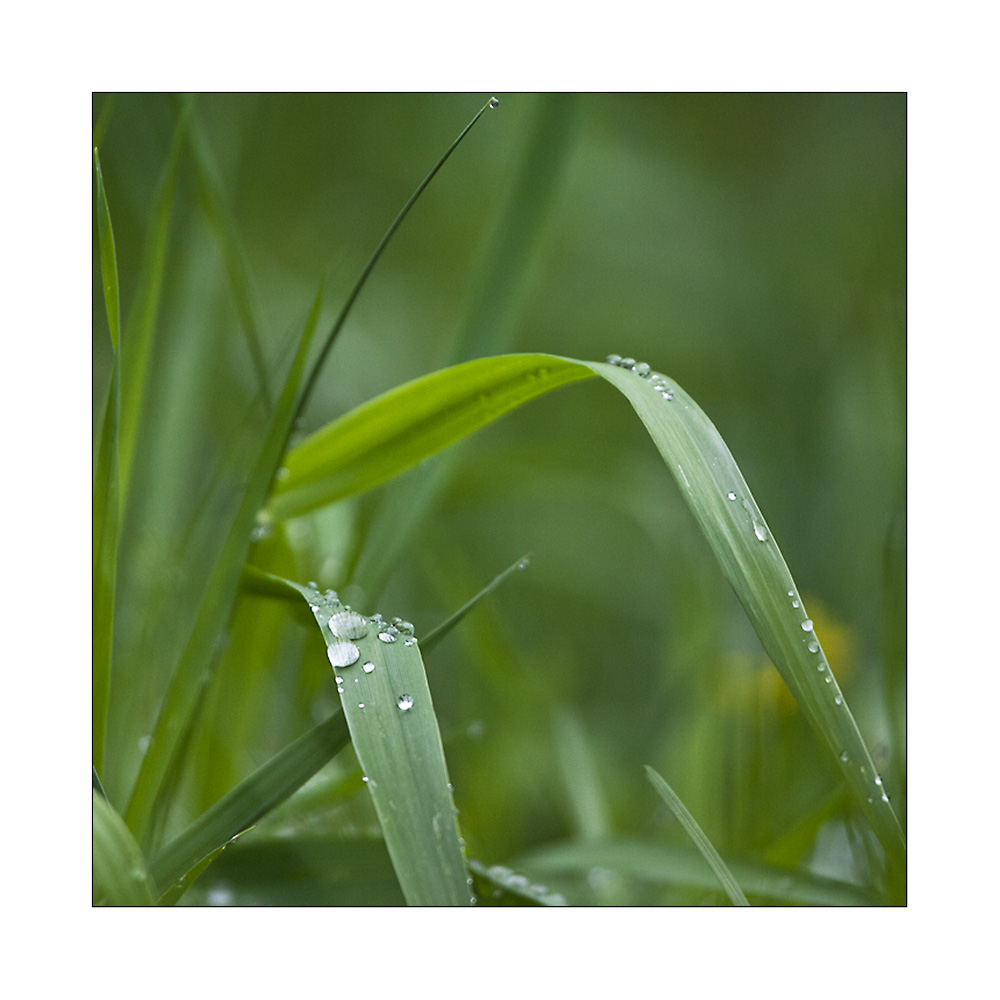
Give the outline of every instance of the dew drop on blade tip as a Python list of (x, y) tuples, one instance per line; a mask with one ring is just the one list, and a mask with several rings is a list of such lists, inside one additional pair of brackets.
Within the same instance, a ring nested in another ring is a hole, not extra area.
[(493, 109), (497, 107), (500, 101), (494, 96), (490, 100), (488, 104), (489, 108)]

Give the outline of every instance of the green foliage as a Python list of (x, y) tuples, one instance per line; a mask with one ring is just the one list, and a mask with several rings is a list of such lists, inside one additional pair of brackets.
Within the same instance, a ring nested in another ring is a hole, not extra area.
[[(725, 903), (716, 874), (734, 902), (828, 905), (903, 904), (905, 898), (905, 572), (902, 332), (905, 105), (891, 96), (512, 97), (447, 143), (477, 104), (461, 95), (154, 98), (95, 96), (102, 150), (95, 151), (94, 902), (136, 904), (465, 905)], [(631, 365), (574, 359), (626, 349), (671, 377)], [(671, 775), (687, 806), (647, 767), (667, 807), (652, 808), (645, 761)], [(330, 259), (324, 295), (315, 296), (316, 278)]]

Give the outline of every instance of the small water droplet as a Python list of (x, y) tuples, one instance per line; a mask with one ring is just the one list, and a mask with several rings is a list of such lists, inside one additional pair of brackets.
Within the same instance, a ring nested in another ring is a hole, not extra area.
[(827, 674), (825, 678), (824, 677), (825, 682), (829, 684), (830, 683), (832, 682), (832, 676), (828, 674)]
[(409, 711), (413, 706), (413, 698), (409, 695), (401, 695), (397, 701), (397, 706), (400, 711)]
[(753, 522), (754, 533), (759, 541), (763, 542), (767, 540), (768, 536), (766, 529), (763, 525), (760, 525), (755, 522)]
[(796, 609), (800, 607), (800, 601), (796, 599), (792, 601), (792, 607)]
[(841, 761), (846, 763), (849, 758), (848, 752), (846, 750), (841, 752), (840, 757)]
[(882, 797), (881, 796), (882, 800), (883, 801), (887, 803), (889, 802), (889, 798), (886, 793), (883, 792)]
[(738, 498), (735, 492), (730, 491), (727, 495), (727, 497), (730, 501), (734, 501)]
[(365, 673), (370, 673), (374, 671), (375, 667), (374, 663), (370, 661), (364, 663), (362, 668)]
[(408, 621), (399, 619), (393, 621), (393, 623), (401, 634), (413, 636), (415, 630), (414, 625)]
[(319, 590), (318, 583), (314, 581), (309, 581), (306, 586), (310, 589), (317, 591)]
[(365, 706), (364, 702), (359, 702), (358, 704), (358, 708), (362, 710), (364, 710)]
[(879, 786), (883, 785), (882, 784), (882, 780), (880, 776), (876, 776), (874, 780), (874, 783)]
[(350, 611), (346, 610), (334, 614), (329, 620), (329, 626), (334, 635), (340, 638), (353, 640), (363, 638), (368, 632), (368, 623), (364, 617)]
[(787, 592), (787, 596), (792, 597), (794, 596), (794, 590), (788, 590)]
[(826, 664), (824, 662), (820, 662), (817, 667), (817, 669), (820, 673), (825, 672), (826, 668)]
[(499, 103), (499, 101), (495, 96), (490, 98), (489, 105), (489, 109), (493, 109), (497, 107)]
[(357, 646), (352, 642), (340, 640), (336, 640), (327, 647), (328, 658), (333, 667), (345, 667), (354, 664), (361, 657)]
[(379, 640), (385, 643), (392, 643), (396, 641), (398, 635), (393, 631), (385, 630), (378, 633)]
[(416, 645), (417, 641), (416, 638), (411, 636), (405, 639), (404, 644), (406, 646), (411, 646)]
[(812, 631), (813, 627), (813, 623), (809, 618), (800, 623), (802, 630), (807, 632)]
[(814, 639), (809, 642), (807, 647), (811, 653), (815, 653), (819, 651), (819, 646), (818, 642)]
[(651, 372), (650, 365), (644, 362), (638, 362), (633, 368), (634, 372), (641, 377), (648, 378)]
[(838, 694), (835, 698), (834, 701), (836, 705), (840, 705), (843, 704), (843, 700), (842, 696)]
[(368, 783), (369, 779), (367, 775), (363, 775), (362, 778), (363, 782)]
[(620, 365), (622, 358), (619, 354), (609, 354), (606, 358), (606, 363), (614, 366)]
[(634, 358), (629, 357), (625, 357), (620, 361), (620, 366), (627, 369), (632, 369), (636, 362)]

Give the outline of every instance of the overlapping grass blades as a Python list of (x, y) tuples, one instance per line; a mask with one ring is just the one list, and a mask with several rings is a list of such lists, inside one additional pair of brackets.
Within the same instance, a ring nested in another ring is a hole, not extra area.
[(155, 900), (154, 884), (147, 870), (144, 856), (124, 821), (105, 798), (95, 788), (92, 794), (93, 822), (93, 900), (95, 904), (134, 906), (132, 905), (152, 905)]
[(151, 818), (152, 808), (183, 739), (188, 732), (192, 714), (196, 709), (218, 636), (231, 611), (251, 540), (251, 534), (258, 511), (274, 475), (299, 396), (302, 375), (319, 318), (322, 299), (322, 289), (314, 301), (272, 418), (271, 424), (240, 506), (231, 525), (224, 547), (207, 588), (194, 627), (165, 697), (125, 815), (126, 820), (142, 842)]
[(581, 361), (543, 354), (522, 354), (475, 360), (427, 375), (388, 392), (327, 425), (292, 450), (285, 463), (290, 473), (278, 486), (267, 508), (275, 519), (291, 518), (321, 505), (376, 486), (527, 401), (570, 382), (599, 375), (624, 393), (650, 434), (769, 655), (845, 777), (871, 827), (891, 855), (899, 860), (905, 849), (902, 831), (868, 750), (829, 666), (786, 563), (737, 465), (714, 425), (681, 386), (662, 378), (655, 382), (622, 365)]

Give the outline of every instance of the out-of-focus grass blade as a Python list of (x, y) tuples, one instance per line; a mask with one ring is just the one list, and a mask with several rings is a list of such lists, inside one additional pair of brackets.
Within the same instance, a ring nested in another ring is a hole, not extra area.
[(546, 355), (509, 355), (471, 361), (417, 379), (382, 395), (327, 425), (292, 449), (283, 463), (290, 473), (277, 484), (267, 510), (276, 521), (294, 517), (341, 498), (374, 487), (469, 434), (517, 406), (560, 385), (593, 375), (585, 365)]
[(477, 899), (480, 905), (497, 906), (513, 905), (528, 906), (534, 905), (549, 906), (562, 906), (567, 905), (565, 897), (561, 894), (552, 891), (547, 887), (532, 881), (525, 875), (503, 865), (486, 866), (471, 858), (467, 863), (474, 876)]
[(191, 635), (167, 691), (125, 815), (126, 821), (142, 843), (150, 820), (152, 806), (167, 775), (179, 743), (188, 729), (192, 712), (196, 709), (206, 673), (210, 667), (217, 639), (231, 611), (250, 544), (253, 525), (279, 462), (298, 398), (301, 377), (318, 320), (322, 301), (322, 288), (312, 307), (253, 473), (208, 586)]
[(120, 502), (118, 455), (118, 440), (121, 401), (118, 345), (119, 323), (119, 295), (117, 266), (111, 218), (97, 148), (93, 153), (97, 193), (97, 222), (103, 287), (109, 328), (114, 354), (111, 377), (94, 467), (92, 509), (92, 592), (93, 596), (92, 655), (93, 700), (92, 717), (92, 762), (98, 772), (102, 771), (110, 692), (111, 664), (113, 644)]
[(93, 153), (97, 192), (97, 219), (102, 279), (107, 316), (113, 349), (117, 352), (120, 321), (120, 302), (115, 245), (110, 213), (103, 181), (98, 150), (95, 146)]
[(470, 905), (472, 897), (441, 740), (418, 643), (407, 623), (393, 624), (375, 617), (369, 619), (344, 609), (331, 591), (323, 594), (311, 589), (304, 593), (324, 636), (351, 736), (403, 894), (410, 905)]
[(649, 432), (750, 619), (763, 646), (836, 761), (879, 840), (897, 861), (906, 852), (902, 832), (870, 755), (829, 666), (785, 561), (736, 463), (714, 425), (680, 385), (647, 369), (642, 374), (621, 365), (579, 361), (542, 354), (525, 354), (475, 360), (424, 376), (374, 399), (323, 428), (296, 447), (285, 462), (291, 474), (278, 485), (268, 507), (276, 519), (288, 518), (381, 483), (529, 400), (567, 383), (598, 374), (624, 393)]
[(119, 463), (123, 502), (127, 496), (140, 416), (144, 401), (146, 382), (165, 273), (171, 218), (180, 156), (184, 143), (193, 99), (188, 98), (183, 105), (173, 137), (168, 158), (155, 195), (151, 223), (147, 237), (135, 300), (131, 306), (124, 330), (121, 369), (122, 388), (121, 417), (119, 437)]
[[(553, 884), (564, 885), (556, 876), (573, 876), (585, 886), (587, 873), (599, 868), (651, 883), (709, 891), (719, 889), (717, 877), (705, 864), (702, 855), (694, 848), (684, 848), (626, 840), (615, 840), (601, 843), (576, 841), (540, 848), (515, 859), (515, 866), (539, 881), (552, 880)], [(860, 887), (795, 869), (776, 868), (730, 859), (725, 863), (736, 880), (756, 902), (826, 906), (871, 906), (880, 901)]]
[(647, 765), (645, 769), (648, 778), (657, 792), (666, 803), (692, 840), (715, 874), (727, 895), (735, 906), (750, 906), (739, 885), (716, 850), (680, 799), (664, 779), (653, 769)]
[(95, 788), (92, 794), (93, 808), (93, 900), (95, 904), (128, 906), (153, 905), (155, 901), (154, 887), (141, 850), (121, 817)]
[(294, 793), (349, 742), (349, 734), (343, 714), (339, 711), (288, 746), (211, 807), (157, 855), (150, 866), (150, 875), (162, 890), (186, 876), (189, 883), (192, 879), (190, 873), (205, 858), (211, 855)]
[(260, 326), (249, 277), (249, 267), (223, 187), (218, 177), (209, 144), (201, 128), (196, 115), (192, 112), (188, 131), (189, 145), (195, 168), (195, 179), (204, 211), (217, 237), (259, 388), (265, 403), (269, 408), (272, 404), (267, 368), (261, 344)]
[(474, 596), (443, 622), (437, 626), (421, 640), (421, 648), (424, 653), (428, 652), (442, 640), (481, 600), (491, 592), (513, 573), (525, 569), (528, 564), (530, 555), (526, 554), (502, 572)]

